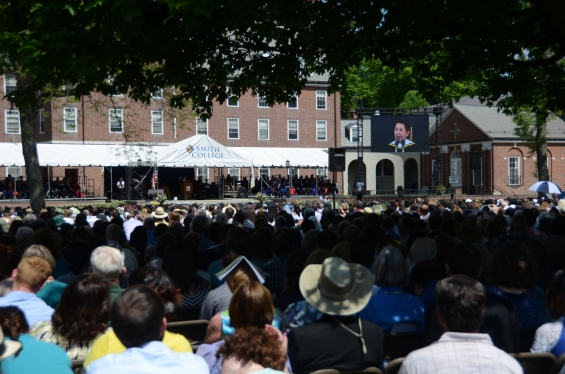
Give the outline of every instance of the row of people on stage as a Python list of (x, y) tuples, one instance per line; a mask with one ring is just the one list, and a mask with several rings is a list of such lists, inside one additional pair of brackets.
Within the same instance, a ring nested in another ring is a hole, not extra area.
[[(62, 180), (58, 177), (49, 181), (45, 177), (42, 182), (44, 195), (47, 198), (64, 198), (83, 197), (84, 192), (81, 187), (78, 181), (72, 182), (68, 179)], [(6, 178), (0, 181), (0, 199), (29, 199), (29, 194), (28, 181), (21, 177), (14, 179), (10, 174)]]

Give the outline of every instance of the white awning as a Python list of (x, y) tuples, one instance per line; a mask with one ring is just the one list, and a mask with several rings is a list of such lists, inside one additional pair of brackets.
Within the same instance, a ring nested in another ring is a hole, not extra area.
[(267, 148), (259, 147), (230, 147), (245, 157), (252, 160), (254, 167), (273, 167), (286, 168), (286, 161), (289, 161), (291, 167), (307, 168), (321, 168), (328, 167), (328, 153), (319, 148), (279, 148), (271, 147)]

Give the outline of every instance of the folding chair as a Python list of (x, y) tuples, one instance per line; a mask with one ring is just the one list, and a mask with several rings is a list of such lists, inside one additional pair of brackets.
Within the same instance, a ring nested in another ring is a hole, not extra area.
[(71, 365), (71, 366), (73, 373), (77, 374), (81, 374), (83, 371), (84, 360), (72, 360)]
[(525, 352), (521, 353), (516, 353), (510, 354), (520, 363), (524, 370), (524, 374), (530, 374), (549, 373), (556, 363), (556, 359), (554, 355), (550, 353), (538, 353)]
[(369, 368), (357, 370), (347, 371), (342, 371), (334, 369), (323, 369), (315, 371), (309, 374), (382, 374), (381, 370), (375, 367), (369, 367)]
[(550, 373), (551, 374), (559, 374), (564, 366), (565, 364), (565, 353), (563, 354), (561, 354), (554, 365)]
[(385, 368), (383, 374), (397, 374), (399, 371), (405, 358), (403, 356), (402, 358), (398, 358), (391, 361), (388, 364)]
[(209, 322), (208, 320), (197, 320), (195, 321), (188, 321), (176, 322), (168, 323), (167, 328), (168, 331), (182, 335), (190, 342), (195, 352), (198, 346), (199, 346), (206, 336), (206, 332)]

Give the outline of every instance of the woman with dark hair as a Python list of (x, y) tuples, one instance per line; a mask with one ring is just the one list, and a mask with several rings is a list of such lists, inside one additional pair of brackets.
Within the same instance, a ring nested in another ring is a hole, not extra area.
[(96, 274), (90, 273), (82, 275), (68, 285), (63, 294), (60, 302), (52, 316), (52, 320), (39, 322), (32, 326), (30, 334), (41, 340), (56, 344), (65, 350), (70, 358), (74, 360), (82, 360), (88, 355), (95, 339), (106, 331), (109, 318), (109, 284)]
[(404, 287), (408, 284), (408, 266), (402, 253), (393, 244), (383, 248), (377, 256), (373, 270), (374, 278), (373, 294), (368, 304), (358, 315), (361, 318), (379, 325), (385, 333), (396, 332), (406, 332), (423, 331), (425, 319), (423, 303), (419, 298), (404, 291)]
[(546, 322), (546, 302), (543, 290), (536, 286), (537, 278), (537, 265), (535, 256), (518, 243), (511, 242), (500, 245), (496, 251), (491, 255), (490, 262), (490, 280), (493, 286), (486, 286), (485, 290), (503, 297), (510, 301), (515, 307), (519, 326), (522, 328), (533, 327), (537, 327)]
[(175, 321), (176, 317), (175, 313), (181, 304), (181, 291), (173, 283), (170, 277), (163, 271), (148, 266), (146, 267), (136, 269), (130, 276), (128, 280), (128, 286), (132, 286), (138, 284), (145, 284), (150, 286), (155, 290), (165, 305), (165, 316), (169, 322)]
[(135, 250), (141, 255), (137, 257), (143, 260), (145, 251), (148, 243), (148, 237), (147, 230), (143, 226), (135, 227), (130, 236), (129, 245), (135, 249)]
[(38, 373), (53, 374), (69, 374), (73, 373), (71, 369), (71, 361), (61, 348), (53, 344), (37, 340), (29, 334), (29, 327), (22, 311), (16, 307), (11, 306), (0, 308), (0, 323), (4, 337), (22, 344), (22, 348), (16, 355), (6, 358), (0, 362), (0, 372), (4, 374)]
[(199, 276), (197, 270), (197, 264), (191, 251), (187, 243), (176, 242), (169, 245), (165, 251), (163, 261), (162, 270), (172, 279), (176, 286), (180, 288), (182, 293), (182, 307), (197, 307), (201, 306), (210, 290), (211, 286), (209, 282)]
[(240, 286), (234, 294), (230, 303), (230, 324), (235, 330), (233, 335), (226, 338), (225, 343), (216, 354), (223, 357), (222, 373), (240, 373), (261, 372), (265, 369), (274, 369), (280, 372), (285, 369), (286, 363), (287, 339), (280, 331), (270, 325), (273, 318), (273, 306), (271, 302), (270, 292), (260, 283), (256, 281), (252, 281), (247, 284)]

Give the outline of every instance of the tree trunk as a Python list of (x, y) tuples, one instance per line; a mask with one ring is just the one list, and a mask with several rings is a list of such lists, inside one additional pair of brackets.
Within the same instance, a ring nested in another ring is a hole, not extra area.
[[(37, 144), (35, 135), (37, 119), (39, 108), (39, 97), (36, 102), (19, 109), (20, 110), (21, 132), (22, 148), (25, 164), (28, 184), (30, 203), (31, 208), (35, 211), (46, 207), (41, 174), (37, 150)], [(25, 90), (29, 85), (31, 78), (27, 76), (18, 75), (18, 90)]]
[(546, 112), (541, 112), (536, 114), (536, 130), (535, 139), (536, 143), (537, 171), (537, 175), (538, 181), (549, 181), (548, 167), (547, 156), (547, 142), (546, 138), (547, 132), (547, 121), (550, 115)]

